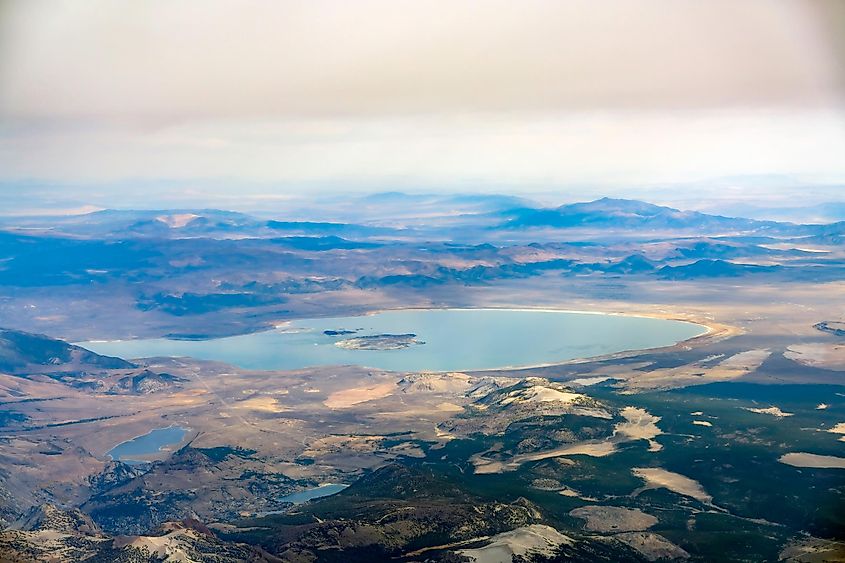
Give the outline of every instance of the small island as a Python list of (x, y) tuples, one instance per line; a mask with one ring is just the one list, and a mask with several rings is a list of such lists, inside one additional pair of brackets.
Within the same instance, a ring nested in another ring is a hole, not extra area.
[(346, 329), (337, 329), (335, 330), (324, 330), (322, 334), (329, 336), (340, 336), (354, 334), (362, 329), (356, 329), (352, 330)]
[(426, 343), (416, 338), (417, 334), (410, 333), (406, 334), (382, 334), (363, 336), (340, 340), (334, 344), (339, 347), (350, 350), (395, 350), (407, 348), (411, 346), (424, 344)]

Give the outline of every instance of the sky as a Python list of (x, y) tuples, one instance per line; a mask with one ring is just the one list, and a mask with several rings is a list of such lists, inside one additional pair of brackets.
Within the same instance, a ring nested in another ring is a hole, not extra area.
[(829, 200), (845, 182), (845, 5), (840, 0), (591, 0), (297, 1), (153, 0), (119, 3), (108, 0), (0, 0), (0, 182), (7, 191), (67, 190), (84, 199), (85, 190), (136, 198), (152, 183), (160, 188), (156, 193), (229, 190), (291, 198), (314, 192), (402, 190), (645, 196), (672, 191), (672, 186), (695, 186), (697, 198), (748, 197), (787, 200), (810, 192)]

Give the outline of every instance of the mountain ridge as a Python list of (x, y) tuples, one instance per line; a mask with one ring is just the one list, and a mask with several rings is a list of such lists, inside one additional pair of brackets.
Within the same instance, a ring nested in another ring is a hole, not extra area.
[(516, 208), (499, 214), (505, 220), (497, 226), (506, 229), (519, 229), (540, 227), (558, 228), (600, 227), (620, 230), (629, 229), (647, 229), (651, 230), (680, 229), (721, 231), (790, 232), (799, 233), (812, 230), (809, 225), (797, 225), (793, 223), (758, 220), (707, 214), (697, 211), (684, 211), (666, 206), (662, 206), (638, 200), (620, 199), (605, 197), (593, 201), (570, 203), (553, 208)]

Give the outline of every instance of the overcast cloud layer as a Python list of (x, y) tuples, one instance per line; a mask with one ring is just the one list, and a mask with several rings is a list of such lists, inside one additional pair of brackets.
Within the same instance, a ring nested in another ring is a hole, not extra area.
[(100, 182), (137, 178), (229, 178), (275, 182), (289, 191), (315, 185), (381, 188), (407, 185), (446, 188), (463, 185), (562, 186), (573, 181), (612, 184), (684, 181), (738, 174), (790, 174), (832, 181), (845, 180), (845, 131), (843, 81), (845, 3), (836, 1), (692, 0), (406, 2), (402, 1), (304, 2), (147, 1), (143, 2), (19, 0), (3, 2), (0, 17), (0, 174), (5, 181), (23, 178)]

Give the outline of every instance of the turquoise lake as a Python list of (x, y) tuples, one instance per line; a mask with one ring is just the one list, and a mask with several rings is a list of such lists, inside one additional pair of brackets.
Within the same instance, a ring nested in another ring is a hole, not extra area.
[[(705, 327), (688, 322), (639, 317), (539, 310), (467, 309), (388, 311), (365, 316), (307, 319), (292, 321), (279, 329), (258, 333), (201, 341), (154, 339), (101, 342), (83, 342), (78, 344), (101, 354), (130, 358), (165, 356), (174, 357), (188, 356), (200, 359), (220, 361), (248, 369), (294, 369), (323, 365), (359, 365), (392, 371), (464, 371), (552, 364), (574, 359), (670, 345), (706, 333)], [(351, 350), (338, 347), (335, 343), (343, 339), (380, 334), (401, 334), (412, 333), (425, 344), (394, 350)], [(357, 331), (352, 334), (329, 336), (323, 331)]]
[(177, 426), (170, 426), (170, 427), (155, 429), (149, 432), (119, 444), (106, 453), (114, 460), (125, 461), (136, 460), (141, 457), (157, 453), (164, 447), (179, 444), (182, 440), (188, 430)]

